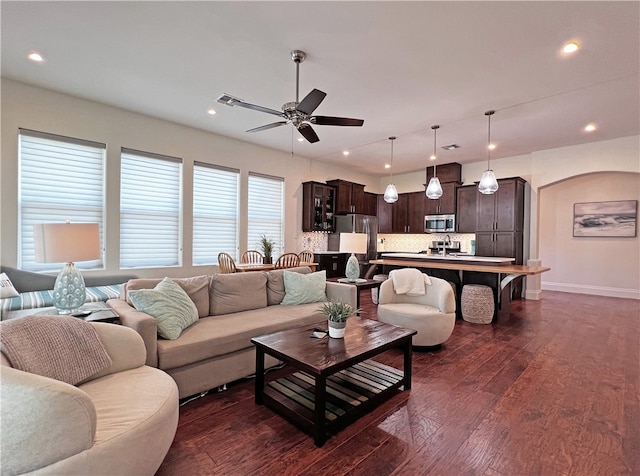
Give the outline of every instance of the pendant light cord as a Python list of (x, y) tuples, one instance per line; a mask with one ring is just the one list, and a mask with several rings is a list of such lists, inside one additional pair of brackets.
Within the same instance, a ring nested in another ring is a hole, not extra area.
[(436, 152), (436, 145), (437, 139), (436, 141), (437, 133), (437, 129), (441, 126), (437, 125), (433, 125), (431, 128), (433, 129), (434, 133), (434, 144), (433, 149), (434, 169), (434, 177), (437, 177), (437, 173), (436, 166), (437, 168), (436, 161), (437, 163)]
[(495, 110), (490, 110), (484, 113), (488, 116), (488, 142), (487, 146), (488, 158), (488, 165), (487, 170), (490, 170), (491, 146), (490, 138), (491, 136), (491, 117), (495, 112)]
[(391, 156), (390, 167), (391, 171), (390, 176), (390, 183), (393, 183), (393, 158), (394, 154), (393, 143), (396, 138), (395, 136), (392, 136), (388, 138), (391, 142)]

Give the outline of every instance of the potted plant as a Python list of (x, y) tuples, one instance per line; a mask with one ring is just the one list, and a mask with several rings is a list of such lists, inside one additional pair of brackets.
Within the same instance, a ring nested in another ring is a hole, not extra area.
[(273, 247), (275, 246), (275, 242), (270, 238), (264, 234), (260, 237), (259, 245), (262, 251), (263, 257), (263, 264), (271, 264), (272, 262)]
[(359, 311), (348, 304), (339, 301), (331, 300), (331, 301), (324, 303), (321, 310), (328, 317), (328, 324), (329, 336), (335, 338), (343, 338), (347, 319)]

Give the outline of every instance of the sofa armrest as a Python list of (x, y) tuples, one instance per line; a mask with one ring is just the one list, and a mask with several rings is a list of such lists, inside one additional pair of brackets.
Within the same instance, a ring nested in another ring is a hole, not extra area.
[(326, 294), (328, 299), (342, 302), (350, 305), (355, 309), (357, 305), (357, 290), (356, 286), (340, 283), (330, 282), (326, 282)]
[(96, 410), (88, 395), (80, 389), (63, 382), (11, 368), (3, 365), (0, 391), (3, 397), (0, 412), (0, 438), (2, 450), (2, 474), (23, 474), (64, 459), (90, 448), (93, 444), (96, 431)]
[(107, 301), (107, 305), (113, 309), (119, 316), (120, 322), (125, 326), (134, 329), (142, 338), (144, 342), (146, 350), (146, 365), (154, 367), (158, 367), (157, 341), (157, 322), (154, 317), (146, 313), (137, 310), (122, 299), (111, 299)]
[(106, 369), (90, 377), (87, 381), (96, 379), (106, 375), (112, 374), (126, 370), (140, 367), (145, 365), (146, 359), (146, 349), (142, 337), (134, 330), (125, 326), (120, 326), (107, 323), (91, 322), (112, 361), (112, 365)]

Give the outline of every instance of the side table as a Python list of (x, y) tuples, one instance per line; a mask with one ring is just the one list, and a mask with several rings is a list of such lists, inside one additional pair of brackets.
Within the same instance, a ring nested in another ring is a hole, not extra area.
[(327, 281), (334, 282), (339, 282), (342, 284), (346, 284), (356, 286), (357, 290), (357, 300), (356, 307), (360, 309), (360, 294), (362, 290), (370, 289), (375, 288), (379, 288), (383, 281), (374, 280), (370, 279), (359, 279), (354, 282), (350, 282), (345, 278), (337, 278), (327, 278)]

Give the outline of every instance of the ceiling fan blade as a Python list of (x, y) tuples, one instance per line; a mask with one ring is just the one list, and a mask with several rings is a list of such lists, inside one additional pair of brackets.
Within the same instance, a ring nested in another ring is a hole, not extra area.
[(258, 127), (245, 131), (247, 132), (257, 132), (262, 131), (281, 126), (287, 124), (287, 121), (279, 121), (281, 122), (277, 122)]
[(324, 99), (327, 94), (317, 89), (313, 89), (298, 105), (296, 109), (301, 112), (308, 115), (312, 113), (320, 104)]
[(298, 129), (298, 130), (301, 134), (308, 142), (313, 143), (318, 142), (319, 138), (311, 126), (307, 124), (302, 124)]
[(346, 126), (363, 126), (364, 120), (360, 119), (346, 118), (342, 117), (322, 116), (314, 116), (310, 118), (310, 119), (313, 124), (320, 125)]
[(217, 102), (227, 105), (231, 107), (237, 106), (258, 111), (283, 117), (282, 111), (278, 111), (273, 109), (261, 106), (248, 103), (239, 98), (237, 98), (225, 93), (217, 98)]

